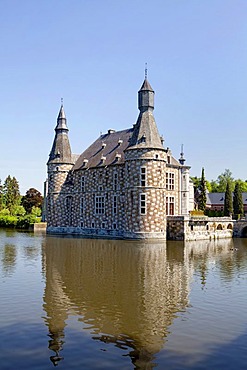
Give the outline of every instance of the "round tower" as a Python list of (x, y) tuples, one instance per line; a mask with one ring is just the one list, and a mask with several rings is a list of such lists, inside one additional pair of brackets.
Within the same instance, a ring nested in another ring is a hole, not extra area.
[(49, 232), (49, 227), (66, 226), (66, 219), (64, 207), (66, 194), (65, 183), (72, 168), (74, 163), (73, 164), (71, 149), (68, 134), (67, 122), (63, 106), (62, 104), (59, 112), (55, 129), (55, 136), (52, 147), (47, 164), (48, 176), (47, 203), (47, 226)]
[(153, 114), (154, 104), (154, 92), (146, 77), (138, 93), (138, 107), (140, 111), (137, 121), (133, 129), (133, 133), (130, 139), (129, 145), (125, 152), (126, 190), (126, 204), (125, 221), (126, 237), (151, 238), (166, 239), (165, 196), (165, 178), (166, 156)]

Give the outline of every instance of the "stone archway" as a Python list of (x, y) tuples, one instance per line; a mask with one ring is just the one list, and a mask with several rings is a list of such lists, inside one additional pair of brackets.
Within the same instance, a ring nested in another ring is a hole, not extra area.
[(231, 229), (232, 231), (233, 227), (232, 224), (229, 223), (227, 227), (227, 229)]
[(243, 229), (241, 231), (241, 237), (246, 238), (247, 238), (247, 226), (243, 227)]
[(223, 230), (223, 228), (221, 224), (218, 224), (217, 226), (217, 230)]

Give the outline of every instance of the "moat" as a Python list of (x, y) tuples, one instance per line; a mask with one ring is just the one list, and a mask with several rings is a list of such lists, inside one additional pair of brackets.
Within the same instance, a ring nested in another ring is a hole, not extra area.
[(245, 369), (247, 361), (246, 343), (247, 339), (247, 239), (223, 239), (214, 241), (180, 242), (150, 242), (84, 239), (52, 236), (6, 230), (0, 230), (0, 272), (1, 280), (0, 303), (0, 370), (14, 369), (39, 370), (53, 369), (54, 365), (61, 369), (102, 369), (106, 370), (127, 369)]

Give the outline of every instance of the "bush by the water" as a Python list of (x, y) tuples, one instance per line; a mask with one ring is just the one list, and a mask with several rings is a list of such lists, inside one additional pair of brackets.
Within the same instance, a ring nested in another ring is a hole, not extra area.
[(8, 209), (3, 209), (0, 213), (0, 227), (8, 228), (27, 229), (33, 224), (41, 221), (40, 212), (37, 212), (36, 206), (32, 213), (23, 215), (24, 214), (18, 215), (10, 215), (10, 213)]

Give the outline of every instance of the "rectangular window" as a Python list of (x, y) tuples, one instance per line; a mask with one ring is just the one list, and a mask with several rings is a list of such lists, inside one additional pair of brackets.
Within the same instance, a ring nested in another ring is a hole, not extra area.
[(102, 229), (105, 229), (105, 222), (102, 222)]
[(166, 172), (166, 189), (169, 190), (174, 190), (175, 188), (175, 174), (173, 173), (168, 172), (167, 174)]
[(84, 222), (82, 220), (81, 222), (81, 228), (85, 227), (84, 226)]
[(84, 211), (84, 200), (85, 199), (81, 198), (80, 212), (81, 215), (83, 215)]
[(115, 223), (113, 223), (113, 229), (116, 230), (117, 228), (117, 224)]
[(115, 192), (118, 188), (118, 175), (119, 174), (115, 173), (113, 175), (113, 188)]
[(140, 194), (140, 214), (144, 214), (142, 215), (146, 214), (146, 194)]
[(85, 190), (85, 178), (83, 175), (81, 178), (81, 191), (84, 192)]
[(166, 215), (174, 215), (175, 204), (174, 197), (166, 197)]
[(140, 170), (140, 185), (144, 187), (146, 186), (146, 167), (141, 167)]
[(91, 224), (92, 229), (93, 228), (95, 228), (95, 223), (93, 221)]
[(113, 197), (113, 214), (117, 214), (117, 197), (115, 194)]
[(95, 214), (104, 214), (105, 212), (105, 197), (103, 196), (95, 196)]

